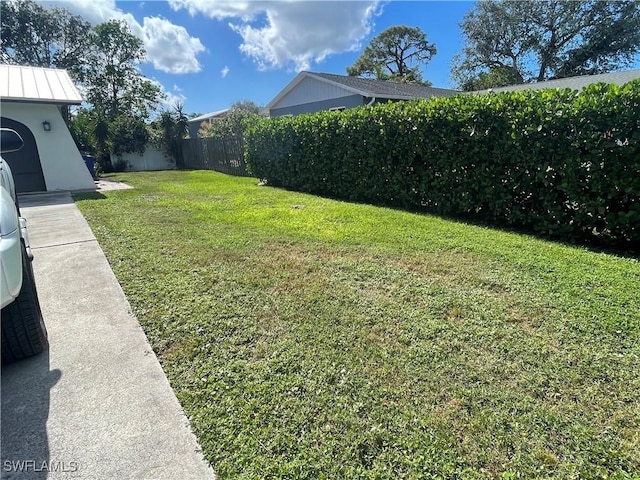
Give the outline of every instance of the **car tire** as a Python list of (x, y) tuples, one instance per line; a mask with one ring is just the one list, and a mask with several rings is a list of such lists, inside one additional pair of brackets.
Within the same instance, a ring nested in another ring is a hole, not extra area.
[(38, 354), (48, 348), (48, 340), (36, 289), (32, 266), (27, 254), (26, 249), (23, 243), (22, 248), (22, 265), (23, 277), (22, 286), (18, 297), (1, 311), (1, 356), (3, 364), (12, 362)]

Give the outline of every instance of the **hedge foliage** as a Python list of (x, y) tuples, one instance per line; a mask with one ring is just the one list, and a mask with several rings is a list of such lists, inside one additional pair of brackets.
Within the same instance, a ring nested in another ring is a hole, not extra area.
[(272, 185), (355, 201), (424, 210), (438, 214), (467, 217), (495, 224), (530, 229), (541, 234), (567, 239), (596, 240), (600, 243), (638, 246), (640, 240), (640, 80), (622, 86), (595, 84), (579, 92), (570, 90), (535, 90), (477, 95), (468, 94), (428, 100), (391, 103), (336, 112), (327, 112), (262, 120), (251, 125), (246, 132), (246, 159), (252, 173)]

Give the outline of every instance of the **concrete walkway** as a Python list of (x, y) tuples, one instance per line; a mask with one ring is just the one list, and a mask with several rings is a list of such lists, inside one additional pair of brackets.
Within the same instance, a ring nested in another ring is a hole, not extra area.
[(68, 479), (215, 479), (212, 470), (204, 460), (188, 422), (113, 273), (87, 223), (67, 192), (26, 196), (20, 199), (22, 215), (27, 218), (31, 244), (33, 248), (35, 277), (50, 343), (50, 352), (2, 368), (1, 413), (2, 460), (0, 468), (3, 479), (33, 478)]

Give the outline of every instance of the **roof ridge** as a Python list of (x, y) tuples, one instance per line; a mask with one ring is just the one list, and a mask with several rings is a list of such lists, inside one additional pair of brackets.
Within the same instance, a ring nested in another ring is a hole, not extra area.
[(346, 80), (351, 79), (362, 82), (369, 82), (384, 85), (393, 85), (402, 88), (417, 88), (430, 89), (453, 92), (456, 89), (450, 89), (442, 87), (435, 87), (431, 85), (426, 85), (419, 83), (412, 83), (396, 82), (392, 80), (388, 80), (355, 76), (335, 74), (336, 73), (316, 72), (304, 72), (307, 73), (314, 74), (320, 76), (328, 76)]

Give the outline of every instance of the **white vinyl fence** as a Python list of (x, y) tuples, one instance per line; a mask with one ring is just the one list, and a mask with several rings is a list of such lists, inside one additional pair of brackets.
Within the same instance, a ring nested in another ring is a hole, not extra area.
[(166, 170), (171, 170), (176, 168), (175, 162), (165, 154), (163, 150), (148, 145), (143, 155), (136, 153), (126, 153), (122, 155), (121, 159), (127, 163), (127, 171), (143, 171)]

